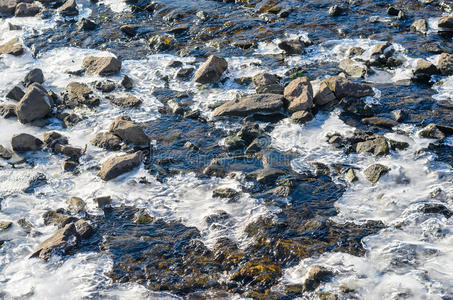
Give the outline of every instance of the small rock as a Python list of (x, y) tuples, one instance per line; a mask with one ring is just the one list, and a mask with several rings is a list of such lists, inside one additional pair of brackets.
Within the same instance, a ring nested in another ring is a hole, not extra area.
[(390, 170), (389, 168), (383, 165), (379, 164), (374, 164), (370, 166), (364, 171), (364, 174), (369, 181), (374, 184), (377, 183), (381, 176), (389, 172)]
[(122, 65), (121, 61), (114, 57), (99, 57), (89, 56), (84, 58), (82, 64), (84, 69), (90, 73), (93, 73), (99, 75), (109, 75), (117, 73), (121, 70)]
[(280, 112), (283, 106), (284, 97), (280, 95), (274, 94), (257, 94), (243, 97), (239, 99), (229, 101), (220, 106), (214, 110), (214, 117), (225, 116), (245, 116), (250, 115), (256, 113), (267, 113)]
[(411, 25), (410, 29), (415, 32), (426, 33), (428, 29), (428, 24), (426, 20), (424, 19), (416, 19), (412, 25)]
[(68, 206), (68, 209), (77, 213), (79, 213), (85, 211), (86, 205), (85, 201), (78, 197), (71, 197), (67, 199), (65, 201)]
[(91, 107), (98, 106), (100, 103), (100, 99), (94, 95), (93, 91), (89, 87), (89, 86), (83, 83), (72, 82), (67, 85), (66, 90), (63, 96), (63, 100), (65, 105), (69, 108), (73, 108), (85, 105)]
[(116, 135), (109, 132), (101, 132), (97, 134), (95, 138), (90, 141), (92, 145), (108, 150), (114, 150), (112, 151), (120, 150), (121, 148), (121, 139)]
[(421, 210), (423, 213), (428, 214), (432, 213), (435, 214), (440, 214), (444, 215), (447, 219), (453, 216), (453, 212), (451, 212), (448, 208), (441, 204), (428, 203), (427, 202)]
[(333, 277), (333, 272), (324, 267), (319, 266), (315, 266), (310, 269), (310, 270), (307, 278), (303, 284), (302, 287), (302, 292), (304, 293), (315, 290), (320, 284), (321, 282), (325, 281), (331, 277), (332, 275)]
[(179, 68), (183, 66), (183, 63), (180, 61), (172, 60), (174, 61), (170, 61), (168, 65), (167, 66), (167, 67), (174, 68)]
[(381, 137), (357, 143), (356, 148), (356, 152), (359, 153), (367, 152), (372, 153), (376, 156), (385, 155), (389, 154), (389, 147), (387, 142), (385, 138)]
[(348, 183), (352, 183), (358, 180), (358, 179), (355, 173), (354, 169), (350, 168), (346, 171), (345, 175), (345, 179)]
[(0, 221), (0, 232), (4, 231), (9, 228), (10, 228), (10, 227), (12, 224), (12, 222), (8, 221)]
[(347, 97), (360, 98), (374, 95), (374, 91), (372, 90), (371, 86), (364, 84), (353, 82), (343, 77), (339, 76), (332, 76), (325, 81), (335, 95), (337, 99), (341, 99)]
[(193, 68), (180, 68), (176, 74), (177, 79), (178, 78), (185, 79), (189, 78), (191, 76), (195, 69)]
[(20, 3), (16, 6), (15, 13), (14, 15), (17, 17), (29, 17), (37, 15), (41, 10), (41, 7), (32, 3), (22, 3), (24, 2)]
[(441, 28), (449, 29), (453, 29), (453, 16), (446, 16), (439, 18), (438, 23), (438, 27)]
[(43, 73), (41, 69), (36, 68), (34, 69), (33, 69), (25, 76), (24, 81), (24, 85), (27, 87), (33, 83), (37, 83), (42, 84), (44, 81), (44, 77)]
[(433, 139), (439, 139), (441, 140), (445, 138), (445, 134), (434, 124), (429, 124), (418, 133), (421, 137)]
[(16, 101), (20, 101), (21, 99), (25, 94), (22, 89), (18, 86), (15, 86), (10, 90), (6, 96), (8, 98)]
[(6, 119), (17, 116), (16, 115), (16, 105), (14, 104), (7, 104), (3, 105), (0, 105), (0, 115), (4, 118)]
[(81, 148), (77, 147), (69, 146), (58, 143), (56, 144), (55, 144), (53, 148), (55, 152), (77, 159), (81, 157), (83, 152)]
[(110, 92), (116, 89), (116, 83), (110, 80), (105, 80), (101, 81), (97, 81), (95, 84), (95, 87), (96, 89), (106, 93)]
[(393, 127), (398, 125), (398, 122), (395, 121), (391, 119), (385, 117), (381, 117), (377, 116), (378, 117), (372, 117), (364, 118), (361, 120), (365, 123), (371, 124), (380, 127), (382, 127), (390, 129)]
[(103, 209), (107, 207), (110, 207), (112, 202), (111, 196), (100, 196), (102, 197), (97, 197), (93, 199), (94, 203), (96, 204), (98, 208)]
[(344, 14), (346, 10), (343, 8), (337, 5), (334, 5), (330, 7), (328, 12), (330, 16), (340, 16)]
[(213, 191), (212, 196), (213, 197), (215, 198), (234, 199), (238, 197), (240, 193), (237, 191), (231, 188), (220, 188)]
[(395, 150), (404, 150), (408, 148), (409, 146), (410, 145), (406, 142), (391, 140), (389, 140), (390, 148), (390, 149)]
[(139, 151), (135, 153), (127, 155), (118, 156), (110, 158), (102, 165), (101, 169), (97, 175), (102, 179), (106, 181), (113, 179), (125, 173), (130, 171), (139, 166), (142, 161), (143, 157), (143, 153)]
[(271, 184), (276, 181), (279, 177), (286, 174), (283, 170), (278, 169), (269, 167), (262, 169), (254, 172), (250, 174), (252, 177), (256, 177), (256, 181), (263, 184)]
[(416, 68), (415, 66), (414, 74), (422, 74), (435, 75), (439, 74), (439, 71), (435, 65), (427, 61), (422, 59), (418, 59), (416, 63)]
[(214, 83), (218, 81), (223, 73), (228, 69), (228, 65), (225, 59), (217, 57), (212, 55), (208, 59), (203, 65), (199, 68), (194, 76), (194, 81), (200, 83), (204, 84), (209, 83)]
[(312, 113), (308, 111), (297, 111), (291, 115), (290, 120), (294, 123), (303, 124), (312, 120), (314, 117)]
[(22, 46), (19, 42), (19, 40), (16, 36), (16, 38), (14, 38), (4, 44), (0, 45), (0, 55), (3, 54), (10, 54), (15, 56), (19, 56), (23, 54), (24, 50)]
[(93, 228), (87, 221), (83, 220), (79, 220), (73, 224), (76, 226), (76, 231), (80, 239), (81, 237), (82, 239), (90, 237), (94, 232)]
[(109, 98), (110, 102), (115, 105), (124, 108), (129, 108), (136, 107), (142, 104), (142, 100), (130, 94), (127, 95), (123, 97), (116, 97), (114, 96)]
[(281, 41), (277, 46), (281, 49), (288, 55), (294, 55), (301, 54), (305, 47), (305, 43), (302, 42), (298, 39), (294, 39), (296, 40), (291, 40)]
[(17, 134), (13, 135), (11, 143), (12, 147), (13, 150), (17, 152), (35, 151), (40, 150), (43, 144), (43, 142), (39, 139), (29, 134), (23, 133), (21, 134)]
[(143, 130), (140, 126), (133, 122), (129, 116), (118, 116), (110, 126), (108, 131), (116, 135), (126, 142), (128, 143), (132, 143), (136, 145), (148, 145), (150, 141), (149, 137), (145, 134)]
[(365, 51), (363, 48), (359, 47), (352, 47), (347, 50), (346, 55), (348, 57), (353, 57), (362, 55)]
[(120, 83), (126, 90), (129, 90), (133, 88), (133, 81), (129, 76), (125, 75), (123, 75), (123, 76)]
[(0, 157), (4, 159), (8, 159), (12, 158), (12, 154), (13, 155), (8, 149), (1, 145), (0, 146)]
[(44, 133), (44, 142), (48, 148), (53, 148), (56, 144), (60, 144), (64, 145), (68, 144), (68, 138), (59, 133), (55, 131), (50, 131), (52, 132), (48, 132)]
[(407, 113), (402, 110), (395, 110), (391, 112), (393, 117), (395, 121), (400, 122), (404, 121), (407, 117)]
[(96, 29), (97, 25), (96, 23), (91, 20), (84, 18), (83, 18), (78, 22), (79, 28), (79, 30), (86, 31), (88, 31)]
[(43, 214), (44, 225), (54, 225), (58, 227), (58, 228), (62, 228), (68, 224), (73, 222), (78, 219), (74, 217), (68, 216), (58, 211), (52, 210), (50, 210)]
[(321, 83), (319, 88), (313, 99), (314, 104), (318, 107), (322, 107), (331, 103), (337, 100), (336, 96), (330, 88), (327, 82), (323, 81)]
[(54, 235), (39, 245), (35, 251), (31, 254), (30, 258), (38, 257), (45, 260), (49, 259), (52, 254), (57, 253), (64, 255), (67, 255), (77, 244), (78, 236), (75, 225), (72, 222), (60, 230)]
[(275, 94), (282, 94), (283, 92), (283, 88), (280, 84), (280, 79), (276, 76), (272, 74), (265, 73), (261, 73), (252, 77), (252, 80), (256, 87), (256, 93), (259, 94), (264, 94), (268, 93)]
[(77, 4), (75, 0), (67, 0), (58, 10), (62, 16), (75, 16), (79, 14), (79, 12), (77, 8)]
[(66, 172), (71, 172), (75, 170), (79, 164), (74, 158), (65, 158), (62, 163), (63, 170)]
[(339, 65), (340, 69), (344, 71), (350, 76), (354, 78), (360, 78), (364, 77), (367, 73), (368, 69), (365, 65), (357, 63), (351, 59), (347, 58), (341, 61)]
[(437, 68), (439, 69), (442, 75), (453, 75), (453, 55), (448, 53), (442, 53), (439, 57), (438, 64)]
[(17, 223), (25, 232), (30, 233), (33, 227), (33, 225), (28, 221), (24, 218), (22, 218), (18, 220)]

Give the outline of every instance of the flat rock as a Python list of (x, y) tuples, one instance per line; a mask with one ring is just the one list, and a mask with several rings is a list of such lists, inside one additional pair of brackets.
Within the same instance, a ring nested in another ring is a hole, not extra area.
[(118, 116), (114, 121), (109, 128), (109, 132), (110, 132), (116, 135), (126, 142), (131, 143), (137, 145), (148, 145), (150, 141), (149, 137), (145, 134), (143, 130), (139, 125), (132, 121), (129, 116)]
[(43, 144), (43, 142), (39, 139), (29, 134), (23, 133), (19, 134), (14, 134), (11, 141), (12, 149), (17, 152), (35, 151), (40, 150)]
[(433, 139), (439, 139), (441, 140), (445, 138), (446, 136), (439, 128), (436, 124), (429, 124), (418, 133), (421, 137)]
[(57, 254), (67, 255), (77, 244), (78, 236), (75, 225), (71, 223), (59, 230), (56, 234), (52, 236), (40, 244), (31, 255), (30, 258), (38, 257), (46, 260), (50, 258), (54, 253)]
[(121, 156), (117, 156), (110, 158), (102, 165), (101, 169), (97, 175), (102, 179), (106, 181), (113, 179), (125, 173), (130, 171), (139, 166), (142, 161), (143, 157), (143, 153), (140, 151), (135, 153)]
[(393, 127), (398, 125), (399, 123), (392, 119), (384, 117), (382, 117), (376, 116), (378, 117), (373, 117), (363, 118), (362, 121), (366, 123), (380, 127), (388, 128), (390, 129)]
[(136, 107), (142, 104), (142, 100), (134, 96), (129, 94), (129, 95), (122, 97), (116, 97), (114, 96), (109, 99), (111, 103), (115, 105), (123, 108), (127, 108)]
[(214, 83), (218, 81), (223, 73), (225, 72), (228, 67), (227, 61), (225, 59), (221, 58), (211, 55), (207, 60), (197, 71), (194, 76), (194, 81), (200, 83), (204, 84), (209, 83)]
[(120, 150), (122, 141), (121, 140), (118, 136), (112, 133), (108, 132), (101, 132), (97, 134), (95, 138), (90, 141), (92, 145), (108, 150), (114, 150), (112, 151)]
[(374, 92), (370, 86), (364, 84), (353, 82), (343, 77), (339, 76), (333, 76), (328, 78), (326, 82), (329, 87), (338, 99), (341, 99), (345, 97), (351, 97), (358, 98), (370, 96), (374, 96)]
[(365, 178), (366, 177), (372, 184), (377, 183), (381, 176), (389, 172), (390, 170), (389, 168), (383, 165), (379, 164), (374, 164), (370, 166), (364, 171)]
[(259, 94), (265, 94), (269, 93), (274, 94), (283, 94), (283, 88), (280, 84), (280, 79), (275, 75), (267, 73), (261, 73), (252, 77), (252, 80), (256, 87), (256, 93)]
[(280, 95), (274, 94), (257, 94), (243, 97), (239, 99), (229, 101), (220, 106), (214, 110), (214, 117), (223, 116), (245, 116), (250, 115), (256, 113), (269, 113), (280, 112), (283, 106), (284, 97)]
[(122, 65), (121, 61), (114, 57), (100, 57), (88, 56), (83, 59), (82, 65), (84, 69), (90, 73), (93, 73), (99, 75), (109, 75), (117, 73), (121, 70)]
[(19, 39), (17, 37), (15, 38), (14, 38), (4, 44), (0, 45), (0, 54), (10, 54), (16, 56), (22, 55), (24, 51), (23, 48), (23, 46), (19, 43)]

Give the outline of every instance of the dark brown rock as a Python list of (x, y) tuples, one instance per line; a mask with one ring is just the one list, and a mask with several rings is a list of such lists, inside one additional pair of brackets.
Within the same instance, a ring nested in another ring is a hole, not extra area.
[(102, 165), (101, 169), (97, 175), (102, 179), (106, 181), (113, 179), (125, 173), (130, 171), (139, 166), (142, 161), (143, 157), (143, 153), (141, 151), (132, 154), (113, 157), (109, 159)]
[(239, 99), (229, 101), (214, 110), (214, 116), (245, 116), (256, 113), (269, 113), (280, 112), (283, 106), (284, 97), (280, 95), (272, 94), (257, 94), (243, 97)]
[(71, 250), (75, 248), (76, 244), (77, 244), (78, 236), (75, 225), (71, 223), (59, 230), (56, 234), (52, 236), (39, 245), (31, 255), (30, 258), (38, 257), (46, 260), (50, 258), (52, 254), (56, 253), (60, 254), (65, 255), (69, 254)]
[(35, 151), (40, 150), (43, 144), (43, 142), (39, 139), (29, 134), (23, 133), (21, 134), (17, 134), (13, 135), (11, 143), (12, 147), (13, 150), (17, 152)]
[(227, 70), (228, 65), (225, 59), (217, 57), (213, 55), (208, 58), (208, 59), (197, 71), (194, 76), (194, 81), (200, 83), (204, 84), (209, 83), (214, 83), (218, 81), (223, 73)]
[(85, 57), (82, 64), (84, 69), (90, 73), (101, 75), (109, 75), (117, 73), (121, 70), (122, 65), (121, 61), (114, 57), (99, 57), (89, 56)]
[(112, 133), (108, 132), (101, 132), (97, 134), (95, 138), (90, 141), (93, 145), (107, 150), (111, 150), (115, 151), (120, 149), (121, 147), (121, 139), (116, 135)]
[(136, 145), (148, 145), (150, 141), (149, 137), (145, 134), (142, 128), (134, 122), (133, 122), (129, 116), (118, 116), (110, 126), (109, 129), (110, 132), (116, 135), (126, 142), (128, 143), (132, 143)]

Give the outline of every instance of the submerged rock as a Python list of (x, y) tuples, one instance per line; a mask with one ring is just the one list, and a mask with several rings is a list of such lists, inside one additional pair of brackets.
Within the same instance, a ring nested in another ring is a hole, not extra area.
[(18, 152), (35, 151), (40, 150), (43, 144), (43, 142), (39, 139), (29, 134), (23, 133), (21, 134), (17, 134), (13, 135), (11, 142), (12, 148), (14, 151)]
[(344, 71), (350, 76), (354, 78), (359, 78), (363, 77), (367, 74), (368, 70), (368, 69), (365, 65), (357, 63), (351, 59), (347, 58), (347, 59), (342, 60), (339, 65), (340, 69)]
[(84, 58), (82, 64), (84, 69), (90, 73), (93, 73), (99, 75), (109, 75), (117, 73), (121, 70), (122, 65), (121, 61), (114, 57), (99, 57), (89, 56)]
[(106, 181), (113, 179), (125, 173), (130, 171), (139, 166), (143, 159), (143, 153), (140, 151), (135, 153), (127, 155), (118, 156), (109, 158), (106, 162), (104, 162), (97, 176)]
[(209, 83), (214, 83), (218, 81), (223, 73), (227, 70), (228, 64), (225, 59), (217, 57), (212, 54), (207, 60), (197, 71), (194, 76), (194, 81), (200, 83), (204, 84)]
[(271, 113), (280, 112), (283, 106), (284, 97), (276, 94), (257, 94), (243, 97), (239, 99), (229, 101), (214, 110), (214, 117), (223, 116), (245, 116), (250, 115), (256, 113)]
[(364, 171), (364, 174), (369, 181), (374, 184), (375, 183), (377, 183), (381, 176), (389, 172), (390, 170), (389, 168), (381, 164), (374, 164), (370, 166)]
[(142, 128), (134, 122), (133, 122), (129, 116), (118, 116), (110, 126), (109, 129), (110, 132), (116, 135), (126, 142), (128, 143), (132, 143), (136, 145), (142, 145), (144, 146), (149, 144), (150, 140), (148, 136), (144, 132)]

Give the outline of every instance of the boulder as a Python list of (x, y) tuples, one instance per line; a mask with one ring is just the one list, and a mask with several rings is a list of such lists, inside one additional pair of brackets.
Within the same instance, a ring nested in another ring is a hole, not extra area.
[(337, 99), (341, 99), (345, 97), (361, 98), (362, 97), (373, 96), (374, 92), (370, 86), (364, 84), (353, 82), (343, 77), (339, 76), (332, 76), (327, 79), (326, 82), (328, 86), (335, 95)]
[(65, 155), (69, 157), (77, 159), (81, 157), (83, 152), (81, 148), (67, 145), (62, 145), (64, 144), (57, 143), (53, 148), (55, 152)]
[(421, 137), (433, 139), (439, 139), (441, 140), (445, 138), (446, 136), (438, 127), (436, 124), (429, 124), (418, 133)]
[(0, 13), (5, 15), (10, 16), (14, 14), (16, 6), (17, 6), (17, 1), (15, 0), (0, 0)]
[(119, 150), (121, 147), (121, 139), (116, 135), (112, 133), (108, 132), (101, 132), (97, 134), (95, 138), (90, 141), (92, 145), (108, 150), (114, 150), (112, 151)]
[(314, 97), (313, 101), (314, 103), (317, 107), (321, 107), (329, 104), (337, 100), (336, 96), (330, 88), (327, 82), (323, 81), (324, 82), (321, 82), (320, 86), (317, 92)]
[(218, 81), (223, 73), (225, 72), (228, 66), (226, 59), (221, 58), (211, 55), (207, 60), (197, 71), (194, 76), (194, 81), (200, 83), (204, 84), (209, 83), (214, 83)]
[[(288, 110), (289, 113), (294, 113), (299, 111), (303, 111), (310, 110), (313, 106), (313, 93), (312, 88), (310, 82), (306, 79), (306, 84), (302, 84), (297, 88), (290, 93), (285, 98), (289, 101)], [(292, 97), (297, 94), (299, 95), (296, 97)], [(285, 91), (287, 90), (285, 87)]]
[(48, 148), (52, 148), (53, 149), (55, 145), (59, 144), (63, 145), (67, 145), (68, 143), (68, 138), (59, 133), (55, 131), (50, 131), (52, 132), (48, 132), (44, 133), (44, 142)]
[(49, 210), (43, 214), (43, 218), (45, 226), (46, 225), (54, 225), (58, 227), (58, 228), (62, 228), (68, 224), (73, 222), (77, 220), (77, 218), (66, 215), (62, 213), (58, 210), (58, 211), (53, 210)]
[(448, 53), (442, 53), (439, 57), (438, 61), (438, 65), (437, 67), (443, 76), (444, 75), (453, 75), (453, 55)]
[(279, 48), (285, 52), (285, 54), (290, 55), (297, 54), (301, 54), (305, 47), (305, 43), (304, 43), (299, 39), (295, 39), (293, 40), (288, 40), (282, 41), (277, 45), (278, 47)]
[(93, 73), (99, 75), (108, 75), (118, 73), (121, 69), (122, 64), (121, 61), (114, 57), (100, 57), (88, 56), (83, 59), (82, 65), (84, 69), (90, 73)]
[(383, 165), (379, 164), (374, 164), (370, 166), (364, 171), (365, 178), (366, 177), (372, 184), (377, 183), (381, 176), (389, 172), (390, 169), (387, 167)]
[(133, 80), (128, 76), (127, 75), (123, 75), (122, 80), (121, 78), (120, 84), (127, 90), (129, 90), (133, 88), (133, 84), (134, 84)]
[(78, 221), (74, 223), (78, 237), (82, 239), (90, 237), (94, 232), (93, 228), (87, 221), (83, 220), (78, 220)]
[(435, 75), (439, 74), (439, 71), (435, 65), (430, 62), (427, 61), (422, 59), (418, 59), (416, 62), (416, 66), (414, 70), (414, 74), (420, 74)]
[(145, 134), (142, 128), (134, 122), (133, 122), (129, 116), (118, 116), (110, 126), (109, 129), (110, 132), (116, 135), (126, 142), (131, 143), (137, 145), (148, 145), (150, 141), (149, 137)]
[(74, 108), (80, 106), (87, 105), (85, 106), (92, 107), (97, 106), (101, 103), (98, 97), (94, 95), (93, 91), (85, 83), (72, 82), (67, 85), (66, 90), (63, 97), (64, 104), (69, 108)]
[(225, 116), (245, 116), (250, 115), (256, 113), (271, 113), (280, 112), (283, 106), (284, 97), (280, 95), (274, 94), (256, 94), (229, 101), (220, 106), (214, 110), (214, 117)]
[(298, 77), (289, 83), (284, 89), (284, 97), (289, 101), (291, 101), (296, 98), (300, 96), (301, 96), (304, 91), (305, 88), (308, 88), (308, 92), (310, 92), (313, 96), (313, 91), (312, 86), (310, 82), (307, 77)]
[(17, 38), (18, 37), (14, 38), (4, 44), (0, 45), (0, 55), (3, 54), (10, 54), (16, 56), (22, 55), (24, 51), (23, 48), (23, 46), (19, 43), (19, 39)]
[(291, 115), (290, 120), (294, 123), (303, 124), (312, 120), (314, 116), (313, 115), (311, 112), (307, 111), (297, 111)]
[(95, 87), (96, 89), (106, 93), (113, 91), (116, 87), (116, 83), (114, 81), (110, 80), (101, 80), (103, 81), (98, 81), (95, 83)]
[(31, 255), (30, 258), (38, 257), (46, 260), (50, 258), (52, 254), (56, 253), (57, 254), (67, 255), (72, 250), (76, 247), (78, 238), (77, 230), (74, 224), (70, 223), (63, 228), (59, 230), (56, 234), (52, 236), (40, 244)]
[(18, 152), (35, 151), (40, 150), (43, 144), (43, 142), (39, 139), (29, 134), (23, 133), (21, 134), (17, 134), (13, 135), (11, 142), (12, 148), (14, 151)]
[(29, 123), (33, 121), (41, 119), (47, 116), (51, 111), (52, 101), (46, 91), (39, 84), (35, 83), (28, 87), (25, 94), (17, 105), (16, 109), (16, 113), (18, 120), (22, 123)]
[(35, 68), (36, 69), (32, 69), (29, 73), (28, 72), (24, 79), (24, 85), (27, 87), (33, 83), (37, 83), (42, 84), (44, 81), (44, 77), (43, 73), (41, 69)]
[(58, 10), (62, 16), (75, 16), (79, 14), (79, 12), (77, 8), (77, 4), (75, 0), (67, 0)]
[(104, 162), (97, 176), (106, 181), (113, 179), (125, 173), (130, 171), (139, 166), (142, 161), (143, 157), (143, 153), (140, 151), (135, 153), (126, 155), (118, 156), (113, 157)]

